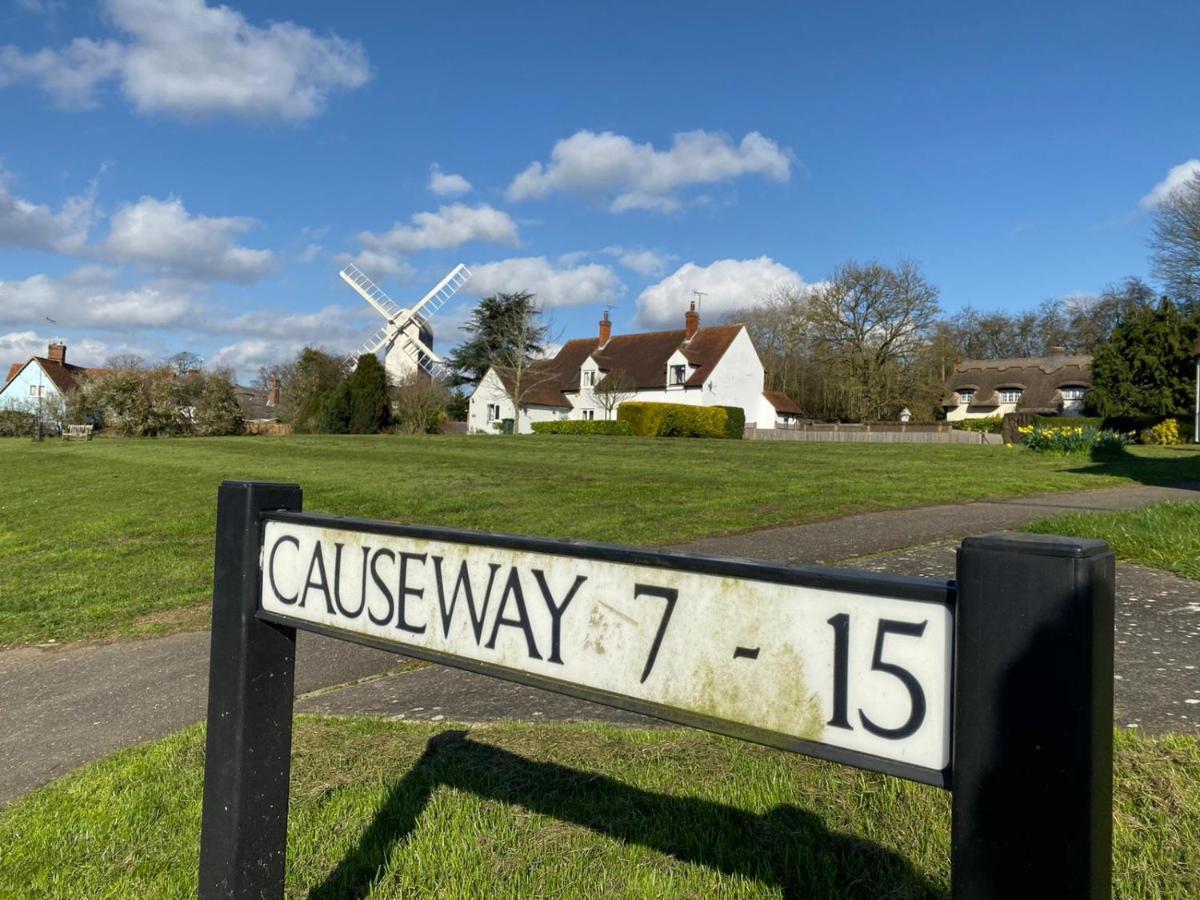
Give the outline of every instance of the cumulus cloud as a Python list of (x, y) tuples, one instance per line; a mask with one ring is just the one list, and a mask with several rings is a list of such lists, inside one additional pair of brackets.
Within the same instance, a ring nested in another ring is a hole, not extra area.
[(321, 36), (291, 21), (254, 26), (239, 12), (227, 6), (210, 6), (203, 0), (102, 0), (103, 19), (124, 34), (122, 39), (98, 41), (81, 36), (60, 49), (46, 48), (27, 53), (13, 46), (0, 47), (0, 86), (32, 81), (61, 105), (69, 107), (95, 106), (99, 87), (114, 81), (139, 112), (194, 117), (216, 114), (303, 121), (322, 111), (332, 91), (355, 89), (369, 80), (370, 72), (363, 46), (335, 35)]
[[(123, 341), (109, 342), (87, 337), (67, 340), (69, 363), (87, 366), (100, 366), (113, 355), (130, 353), (146, 357), (152, 356), (151, 352), (142, 347)], [(33, 331), (0, 334), (0, 359), (6, 367), (13, 362), (21, 362), (32, 356), (45, 356), (51, 340), (59, 337), (58, 335), (40, 334)]]
[(161, 272), (202, 280), (221, 280), (252, 284), (276, 269), (276, 259), (270, 251), (247, 248), (236, 244), (237, 237), (255, 226), (254, 220), (243, 217), (208, 217), (189, 213), (180, 199), (172, 197), (164, 201), (144, 196), (136, 203), (123, 206), (110, 218), (110, 234), (98, 250), (105, 257), (116, 261), (141, 263)]
[(297, 257), (300, 262), (305, 263), (310, 263), (318, 259), (321, 255), (324, 249), (322, 245), (317, 243), (309, 243)]
[(363, 342), (378, 325), (377, 317), (363, 303), (362, 308), (330, 305), (311, 313), (284, 313), (268, 310), (258, 310), (231, 317), (206, 320), (198, 325), (198, 329), (211, 334), (228, 334), (260, 339), (269, 339), (305, 343), (330, 343), (342, 346)]
[(453, 248), (474, 241), (513, 245), (519, 242), (518, 226), (507, 214), (488, 205), (470, 206), (456, 202), (432, 212), (422, 212), (412, 215), (409, 224), (396, 222), (389, 231), (381, 233), (365, 231), (356, 236), (364, 248), (356, 255), (344, 255), (339, 258), (345, 262), (353, 262), (365, 272), (384, 276), (412, 273), (411, 266), (400, 256), (420, 251)]
[(438, 165), (434, 164), (431, 168), (429, 187), (430, 191), (436, 196), (458, 196), (469, 192), (473, 189), (471, 183), (462, 175), (443, 172)]
[(610, 267), (596, 263), (556, 269), (545, 257), (510, 258), (509, 259), (471, 266), (473, 276), (468, 286), (472, 293), (483, 296), (501, 292), (510, 293), (525, 291), (533, 293), (541, 306), (549, 308), (575, 306), (598, 302), (609, 302), (625, 292), (625, 286)]
[(294, 358), (305, 345), (304, 342), (271, 340), (250, 338), (220, 347), (208, 357), (208, 367), (217, 369), (226, 368), (231, 369), (243, 376), (256, 371), (261, 367), (271, 367)]
[(1156, 207), (1165, 201), (1176, 191), (1200, 174), (1200, 159), (1193, 158), (1171, 168), (1164, 179), (1154, 186), (1150, 192), (1140, 200), (1142, 208), (1151, 209)]
[(700, 130), (675, 134), (670, 150), (657, 150), (650, 143), (638, 144), (625, 136), (610, 132), (598, 133), (582, 130), (554, 144), (549, 163), (534, 162), (515, 177), (507, 189), (507, 197), (513, 201), (544, 197), (554, 192), (565, 191), (606, 198), (613, 213), (636, 209), (670, 212), (682, 207), (677, 191), (690, 185), (722, 182), (745, 175), (759, 175), (773, 181), (786, 181), (790, 176), (792, 153), (758, 132), (751, 132), (735, 145), (727, 135)]
[(652, 250), (637, 248), (627, 248), (619, 246), (605, 247), (604, 252), (616, 257), (622, 266), (643, 276), (654, 276), (664, 274), (668, 261), (675, 258)]
[(754, 259), (740, 260), (730, 259), (718, 260), (707, 266), (700, 266), (692, 262), (686, 263), (669, 276), (644, 290), (638, 298), (638, 321), (645, 325), (679, 325), (696, 291), (703, 291), (702, 318), (711, 323), (726, 315), (752, 306), (776, 290), (785, 287), (800, 289), (806, 288), (804, 281), (795, 271), (765, 256)]
[(0, 326), (42, 325), (48, 317), (63, 329), (82, 328), (117, 329), (145, 327), (182, 327), (194, 321), (198, 310), (191, 295), (169, 285), (144, 284), (134, 287), (120, 285), (116, 272), (108, 268), (85, 266), (59, 278), (38, 274), (22, 280), (0, 281)]
[(86, 193), (68, 199), (57, 212), (45, 205), (37, 204), (13, 195), (9, 188), (7, 175), (0, 169), (0, 246), (17, 247), (66, 253), (78, 252), (86, 242), (94, 217), (95, 184)]

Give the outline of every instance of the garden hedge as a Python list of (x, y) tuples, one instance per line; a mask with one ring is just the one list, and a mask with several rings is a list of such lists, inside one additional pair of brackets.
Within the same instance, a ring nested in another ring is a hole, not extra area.
[(744, 437), (745, 423), (745, 414), (742, 408), (734, 406), (719, 406), (718, 409), (724, 410), (726, 414), (725, 431), (725, 437), (729, 439), (741, 439)]
[(726, 407), (705, 407), (680, 404), (631, 401), (621, 404), (618, 410), (618, 420), (629, 424), (635, 435), (646, 437), (687, 437), (720, 438), (730, 436), (729, 417)]
[(540, 434), (572, 434), (618, 436), (630, 436), (634, 434), (632, 427), (626, 422), (616, 421), (559, 420), (533, 423), (531, 427), (534, 432)]

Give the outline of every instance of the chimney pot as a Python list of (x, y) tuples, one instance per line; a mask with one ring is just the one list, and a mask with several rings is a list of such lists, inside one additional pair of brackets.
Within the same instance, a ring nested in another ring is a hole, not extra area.
[(48, 359), (61, 364), (65, 364), (66, 348), (65, 344), (56, 341), (49, 344), (48, 351)]
[(695, 301), (692, 301), (689, 309), (685, 315), (685, 340), (691, 340), (698, 330), (700, 322), (700, 317), (695, 307)]

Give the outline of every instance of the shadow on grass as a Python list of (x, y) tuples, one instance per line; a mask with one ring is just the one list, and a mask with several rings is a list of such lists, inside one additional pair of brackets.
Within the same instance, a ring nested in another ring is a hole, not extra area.
[(1138, 456), (1129, 452), (1127, 448), (1109, 449), (1093, 449), (1088, 452), (1088, 462), (1068, 471), (1080, 474), (1114, 476), (1126, 478), (1149, 486), (1171, 486), (1200, 491), (1200, 456), (1194, 446), (1168, 446), (1156, 448), (1156, 452), (1173, 454), (1170, 456)]
[(779, 806), (762, 816), (720, 803), (645, 791), (612, 778), (551, 763), (532, 761), (506, 750), (471, 740), (465, 731), (448, 731), (432, 738), (415, 766), (395, 785), (358, 842), (320, 886), (309, 892), (310, 900), (365, 897), (384, 866), (394, 845), (406, 841), (436, 787), (447, 786), (585, 827), (597, 833), (730, 874), (744, 876), (780, 890), (785, 897), (874, 897), (907, 898), (943, 896), (906, 858), (869, 841), (827, 830), (817, 816), (792, 806)]

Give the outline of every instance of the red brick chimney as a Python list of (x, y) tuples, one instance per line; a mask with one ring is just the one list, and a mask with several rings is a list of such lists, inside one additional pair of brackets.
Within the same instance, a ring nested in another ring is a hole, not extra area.
[(60, 342), (56, 341), (49, 344), (48, 349), (48, 360), (65, 365), (66, 345)]
[(602, 347), (607, 344), (611, 337), (612, 331), (612, 324), (607, 310), (605, 310), (602, 319), (599, 323), (599, 346)]
[(276, 373), (271, 373), (269, 377), (266, 401), (266, 407), (278, 407), (280, 400), (281, 390), (279, 380)]
[(695, 301), (691, 301), (690, 309), (685, 313), (685, 340), (691, 340), (699, 328), (700, 320), (700, 316), (696, 309)]

